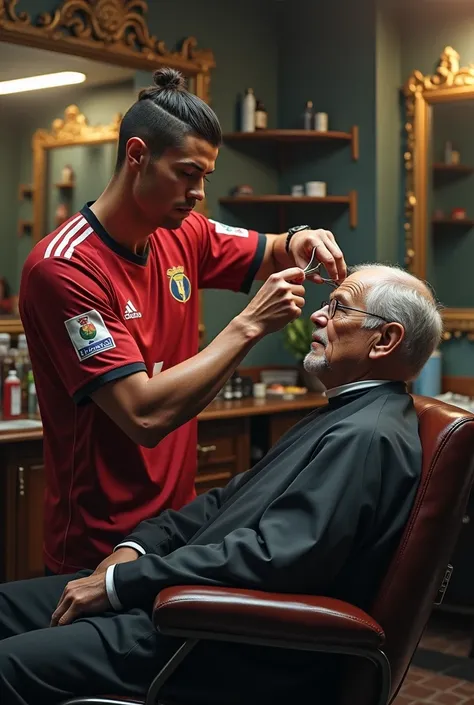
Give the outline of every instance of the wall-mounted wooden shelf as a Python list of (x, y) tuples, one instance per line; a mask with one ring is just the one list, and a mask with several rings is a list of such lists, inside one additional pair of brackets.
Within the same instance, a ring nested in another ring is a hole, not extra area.
[(474, 172), (474, 167), (468, 165), (462, 164), (452, 164), (438, 163), (434, 163), (432, 166), (434, 172), (439, 173), (450, 173), (469, 174)]
[(236, 132), (224, 134), (223, 138), (224, 142), (231, 143), (267, 142), (284, 143), (293, 143), (302, 142), (306, 143), (317, 142), (347, 142), (351, 144), (352, 160), (358, 160), (359, 156), (359, 130), (357, 126), (353, 126), (350, 132), (332, 131), (321, 132), (314, 130), (279, 129), (269, 130), (257, 130), (253, 132)]
[(29, 220), (20, 219), (18, 222), (18, 226), (17, 233), (18, 237), (21, 237), (26, 234), (30, 234), (32, 230), (33, 226), (33, 222)]
[(19, 201), (22, 201), (33, 196), (34, 190), (33, 186), (32, 185), (24, 184), (20, 184), (19, 187), (18, 197)]
[(311, 204), (316, 205), (347, 205), (349, 208), (349, 217), (351, 229), (357, 227), (357, 191), (352, 191), (346, 196), (307, 197), (309, 196), (294, 197), (289, 195), (275, 195), (226, 197), (218, 199), (220, 204), (229, 206), (249, 204), (273, 204), (282, 207), (286, 205)]
[(474, 227), (474, 219), (466, 219), (468, 218), (460, 219), (453, 219), (448, 218), (446, 219), (432, 219), (433, 226), (454, 227), (460, 227), (469, 228)]

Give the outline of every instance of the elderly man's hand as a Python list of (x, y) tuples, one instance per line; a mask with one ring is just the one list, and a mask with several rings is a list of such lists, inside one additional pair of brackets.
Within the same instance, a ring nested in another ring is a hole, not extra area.
[(82, 616), (100, 614), (111, 608), (107, 595), (106, 589), (105, 572), (97, 574), (95, 573), (87, 577), (71, 581), (66, 586), (60, 599), (57, 607), (51, 618), (51, 626), (63, 626), (71, 623), (76, 619)]
[(104, 573), (109, 566), (117, 564), (136, 560), (141, 555), (136, 550), (130, 547), (123, 547), (118, 549), (102, 561), (97, 567), (94, 572), (94, 574)]
[[(317, 230), (304, 230), (296, 233), (292, 238), (290, 242), (290, 251), (294, 259), (297, 266), (304, 269), (309, 262), (311, 258), (314, 248), (316, 248), (315, 257), (313, 261), (313, 265), (317, 265), (317, 260), (323, 264), (330, 278), (340, 284), (347, 276), (347, 269), (343, 254), (336, 242), (334, 236), (330, 231), (319, 229)], [(324, 280), (320, 274), (316, 273), (307, 277), (318, 284)]]

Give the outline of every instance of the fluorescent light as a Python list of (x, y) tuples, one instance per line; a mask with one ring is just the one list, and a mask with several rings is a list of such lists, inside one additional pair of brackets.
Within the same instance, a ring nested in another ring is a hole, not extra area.
[(0, 81), (0, 95), (4, 95), (55, 87), (81, 83), (85, 81), (86, 77), (83, 73), (72, 71), (65, 71), (61, 72), (5, 81)]

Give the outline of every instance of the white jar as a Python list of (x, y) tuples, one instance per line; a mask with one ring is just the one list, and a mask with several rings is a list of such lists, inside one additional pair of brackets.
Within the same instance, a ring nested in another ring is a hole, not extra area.
[(317, 112), (314, 117), (314, 130), (321, 132), (328, 132), (328, 114), (323, 112)]
[(253, 386), (253, 397), (256, 398), (261, 399), (266, 397), (266, 384), (262, 383), (255, 383)]
[(312, 197), (322, 197), (320, 198), (326, 197), (327, 193), (327, 186), (325, 182), (317, 181), (306, 182), (306, 195)]

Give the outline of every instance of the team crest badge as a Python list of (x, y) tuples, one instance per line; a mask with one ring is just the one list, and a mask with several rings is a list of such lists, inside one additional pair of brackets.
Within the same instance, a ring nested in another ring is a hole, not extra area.
[(97, 330), (93, 323), (89, 322), (89, 316), (84, 316), (79, 318), (78, 322), (80, 326), (79, 333), (82, 339), (88, 341), (93, 340), (97, 334)]
[(178, 301), (184, 303), (189, 300), (191, 293), (191, 282), (184, 272), (184, 266), (178, 266), (167, 269), (167, 275), (170, 281), (169, 280), (170, 294)]

